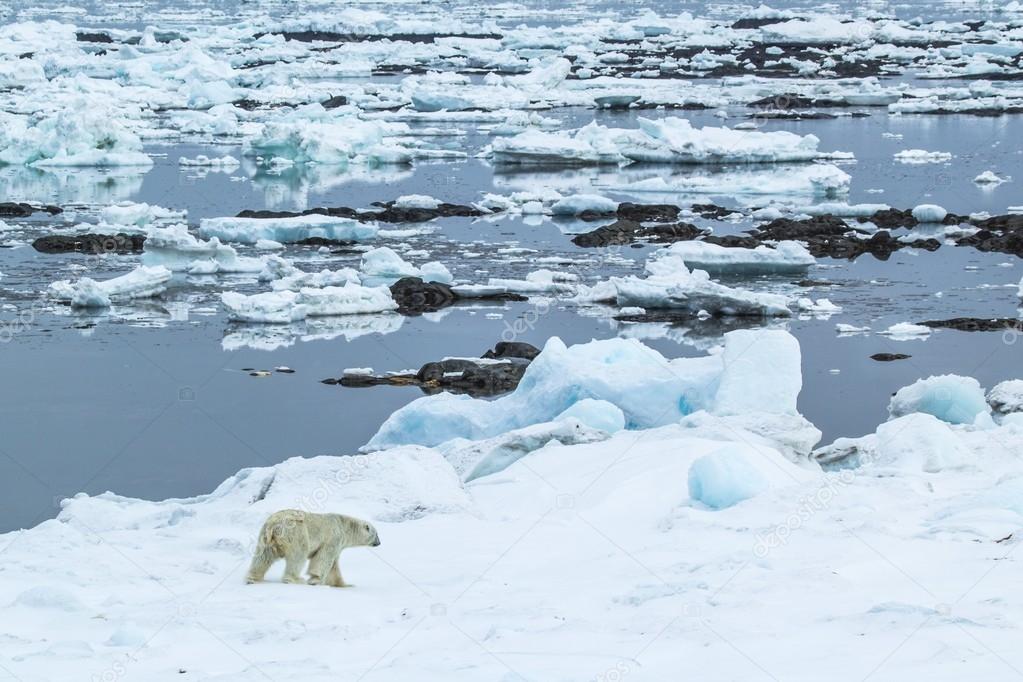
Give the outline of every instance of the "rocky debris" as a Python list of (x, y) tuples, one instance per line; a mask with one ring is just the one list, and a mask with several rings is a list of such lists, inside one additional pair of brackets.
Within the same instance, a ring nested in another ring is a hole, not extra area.
[(846, 107), (850, 106), (845, 100), (807, 97), (791, 93), (786, 93), (779, 95), (769, 96), (750, 102), (747, 106), (754, 107), (769, 108), (773, 110), (800, 109), (809, 109), (825, 107)]
[(825, 256), (852, 260), (867, 252), (880, 260), (886, 260), (898, 249), (910, 247), (933, 251), (941, 247), (937, 239), (924, 239), (907, 242), (896, 239), (888, 230), (881, 230), (873, 234), (851, 227), (843, 219), (827, 214), (801, 220), (779, 218), (750, 231), (759, 240), (796, 240), (805, 242), (812, 255), (816, 257)]
[(501, 342), (492, 350), (487, 351), (480, 359), (468, 358), (449, 358), (424, 364), (417, 373), (401, 372), (376, 375), (360, 371), (346, 373), (339, 379), (325, 379), (321, 383), (351, 387), (363, 387), (381, 385), (417, 386), (426, 393), (445, 391), (468, 394), (477, 397), (495, 396), (515, 389), (530, 363), (541, 351), (537, 348), (525, 342)]
[[(920, 223), (912, 214), (912, 209), (899, 209), (891, 208), (875, 212), (872, 216), (856, 218), (858, 222), (863, 223), (870, 222), (882, 229), (892, 230), (901, 228), (912, 229)], [(949, 212), (940, 224), (949, 225), (971, 222), (967, 216), (960, 216)]]
[(960, 238), (955, 243), (959, 246), (971, 246), (983, 252), (999, 252), (1023, 257), (1023, 215), (1009, 214), (976, 221), (971, 223), (980, 230), (975, 234)]
[(122, 233), (112, 235), (96, 234), (87, 233), (78, 235), (49, 235), (35, 239), (32, 245), (36, 251), (49, 254), (64, 253), (135, 253), (142, 252), (146, 237), (142, 235), (133, 235)]
[(720, 236), (714, 235), (707, 235), (701, 240), (706, 242), (729, 248), (755, 248), (762, 244), (761, 240), (751, 236), (735, 235), (724, 235)]
[(335, 95), (321, 102), (321, 105), (326, 109), (331, 109), (340, 107), (348, 104), (348, 98), (342, 95)]
[(621, 202), (615, 212), (582, 211), (577, 217), (585, 221), (592, 221), (615, 218), (637, 222), (670, 222), (676, 220), (681, 211), (680, 207), (669, 204), (637, 204), (629, 202)]
[[(826, 112), (811, 110), (787, 110), (766, 110), (746, 115), (748, 119), (777, 120), (829, 120), (839, 118), (836, 114)], [(858, 118), (868, 116), (868, 114), (856, 112), (850, 115)]]
[(475, 207), (456, 204), (442, 203), (434, 208), (421, 208), (395, 207), (393, 202), (375, 202), (371, 204), (376, 209), (360, 210), (348, 207), (320, 207), (308, 209), (300, 212), (261, 210), (242, 210), (236, 217), (243, 218), (267, 219), (288, 218), (314, 214), (354, 219), (365, 222), (374, 221), (388, 223), (406, 223), (425, 222), (440, 217), (477, 217), (485, 214)]
[(519, 294), (506, 292), (470, 297), (459, 296), (449, 285), (436, 282), (424, 282), (420, 277), (403, 277), (390, 286), (391, 295), (398, 305), (398, 313), (405, 315), (417, 315), (427, 312), (434, 312), (452, 305), (459, 301), (524, 301), (529, 299)]
[(497, 343), (494, 349), (487, 351), (482, 357), (488, 359), (496, 359), (519, 358), (531, 361), (539, 354), (540, 350), (531, 344), (523, 342), (509, 342), (503, 341)]
[(642, 241), (658, 243), (669, 243), (693, 240), (707, 232), (689, 223), (681, 222), (670, 224), (658, 224), (651, 226), (644, 226), (632, 220), (619, 219), (615, 223), (601, 227), (589, 232), (580, 234), (572, 238), (573, 243), (581, 247), (600, 247), (614, 245), (627, 245)]
[(934, 320), (918, 322), (917, 324), (932, 328), (949, 329), (971, 332), (980, 331), (984, 332), (1013, 330), (1019, 332), (1023, 332), (1023, 320), (1015, 318), (983, 318), (961, 317), (942, 320)]
[(882, 362), (887, 362), (907, 359), (911, 357), (910, 355), (899, 353), (877, 353), (870, 356), (871, 359)]
[(695, 204), (691, 205), (690, 210), (706, 219), (712, 219), (719, 220), (737, 212), (737, 211), (710, 203), (708, 204)]
[(0, 202), (0, 217), (5, 218), (14, 218), (29, 217), (37, 212), (47, 213), (50, 215), (56, 215), (62, 213), (64, 209), (51, 205), (43, 205), (35, 206), (27, 203), (13, 202)]
[(76, 41), (81, 42), (111, 44), (115, 41), (113, 39), (109, 34), (98, 32), (86, 32), (80, 31), (76, 33)]
[(732, 29), (740, 30), (745, 29), (758, 29), (770, 25), (787, 21), (789, 19), (782, 17), (768, 17), (764, 18), (747, 18), (739, 19), (731, 25)]
[(355, 246), (357, 242), (346, 240), (342, 240), (315, 236), (317, 237), (306, 237), (293, 243), (302, 246), (343, 248)]
[(796, 286), (807, 288), (818, 287), (825, 287), (844, 286), (844, 284), (827, 280), (816, 280), (807, 278), (795, 282)]

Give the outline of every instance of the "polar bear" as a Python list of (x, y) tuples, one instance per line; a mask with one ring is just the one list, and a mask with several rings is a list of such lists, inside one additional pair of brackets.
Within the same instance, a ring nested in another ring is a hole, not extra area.
[(260, 532), (257, 547), (245, 581), (249, 584), (262, 581), (268, 569), (277, 559), (284, 558), (286, 563), (283, 583), (301, 583), (301, 568), (308, 558), (308, 584), (316, 585), (324, 583), (334, 587), (347, 587), (338, 568), (339, 553), (343, 548), (357, 546), (380, 546), (380, 540), (376, 529), (369, 523), (358, 518), (337, 514), (320, 514), (291, 509), (277, 511), (267, 519)]

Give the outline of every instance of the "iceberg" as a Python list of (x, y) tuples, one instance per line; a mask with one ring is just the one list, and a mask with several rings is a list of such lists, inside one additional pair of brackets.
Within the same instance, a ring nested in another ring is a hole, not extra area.
[[(765, 414), (792, 414), (802, 381), (797, 370), (795, 378), (775, 382), (777, 375), (799, 365), (799, 343), (785, 331), (775, 330), (730, 332), (724, 336), (725, 352), (721, 355), (670, 360), (634, 339), (609, 339), (568, 347), (554, 336), (527, 368), (515, 392), (492, 401), (445, 393), (421, 398), (393, 413), (363, 449), (369, 451), (410, 444), (435, 446), (457, 438), (481, 440), (540, 423), (553, 421), (578, 402), (589, 399), (610, 403), (623, 412), (627, 429), (644, 429), (677, 422), (681, 417), (702, 409), (725, 414), (753, 406)], [(776, 368), (764, 376), (763, 368), (769, 365)], [(590, 403), (578, 410), (591, 411), (594, 406)]]
[(245, 218), (231, 217), (207, 218), (200, 221), (199, 233), (205, 237), (215, 237), (224, 241), (248, 244), (254, 244), (260, 240), (270, 240), (284, 243), (295, 242), (314, 237), (337, 240), (354, 241), (365, 241), (375, 238), (379, 230), (375, 224), (365, 223), (350, 218), (336, 217), (319, 214), (309, 214), (290, 217), (276, 218)]
[(157, 296), (165, 291), (168, 283), (172, 277), (172, 272), (164, 266), (140, 266), (127, 274), (99, 282), (85, 276), (73, 284), (68, 280), (61, 280), (50, 284), (50, 293), (56, 299), (68, 303), (75, 308), (103, 308), (111, 306), (114, 301), (120, 301)]

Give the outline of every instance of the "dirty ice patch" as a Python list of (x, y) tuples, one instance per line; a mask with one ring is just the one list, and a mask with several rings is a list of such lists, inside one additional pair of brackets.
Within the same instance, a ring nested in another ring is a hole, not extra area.
[(297, 216), (278, 218), (243, 218), (233, 217), (205, 218), (200, 221), (200, 234), (205, 237), (217, 237), (223, 241), (247, 244), (254, 244), (261, 240), (268, 240), (284, 243), (291, 243), (314, 237), (337, 240), (354, 241), (363, 241), (373, 239), (378, 234), (378, 227), (374, 224), (361, 222), (350, 218), (336, 217), (319, 214), (310, 214)]

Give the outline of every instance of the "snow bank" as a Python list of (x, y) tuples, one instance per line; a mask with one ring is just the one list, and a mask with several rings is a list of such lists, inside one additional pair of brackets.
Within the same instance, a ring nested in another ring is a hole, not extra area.
[[(726, 414), (752, 407), (765, 414), (787, 414), (793, 412), (800, 385), (798, 343), (788, 333), (774, 330), (732, 332), (725, 335), (725, 353), (721, 356), (669, 360), (634, 339), (611, 339), (568, 347), (556, 337), (548, 341), (540, 355), (531, 362), (515, 392), (493, 401), (473, 399), (463, 395), (442, 394), (421, 398), (391, 414), (364, 449), (377, 450), (404, 444), (437, 445), (456, 438), (479, 440), (534, 424), (552, 421), (579, 401), (590, 399), (612, 403), (624, 413), (627, 429), (646, 428), (671, 423), (701, 408)], [(762, 367), (773, 362), (775, 369), (763, 375)], [(795, 377), (775, 380), (795, 368)]]
[(951, 424), (973, 424), (979, 414), (989, 412), (983, 389), (975, 378), (952, 375), (941, 375), (919, 380), (908, 386), (901, 388), (892, 398), (889, 405), (889, 414), (894, 418), (917, 412), (929, 414)]
[(350, 218), (336, 217), (319, 214), (311, 214), (284, 218), (248, 218), (226, 217), (201, 219), (199, 233), (206, 237), (216, 237), (224, 241), (248, 244), (254, 244), (260, 240), (270, 240), (284, 243), (295, 242), (314, 237), (329, 239), (352, 241), (363, 241), (372, 239), (377, 236), (378, 228), (375, 224), (363, 223)]
[(161, 266), (139, 266), (134, 270), (122, 276), (98, 282), (86, 276), (72, 284), (69, 280), (61, 280), (50, 284), (50, 293), (58, 300), (70, 303), (74, 308), (100, 308), (109, 307), (113, 301), (118, 301), (152, 297), (163, 293), (173, 274), (168, 268)]

